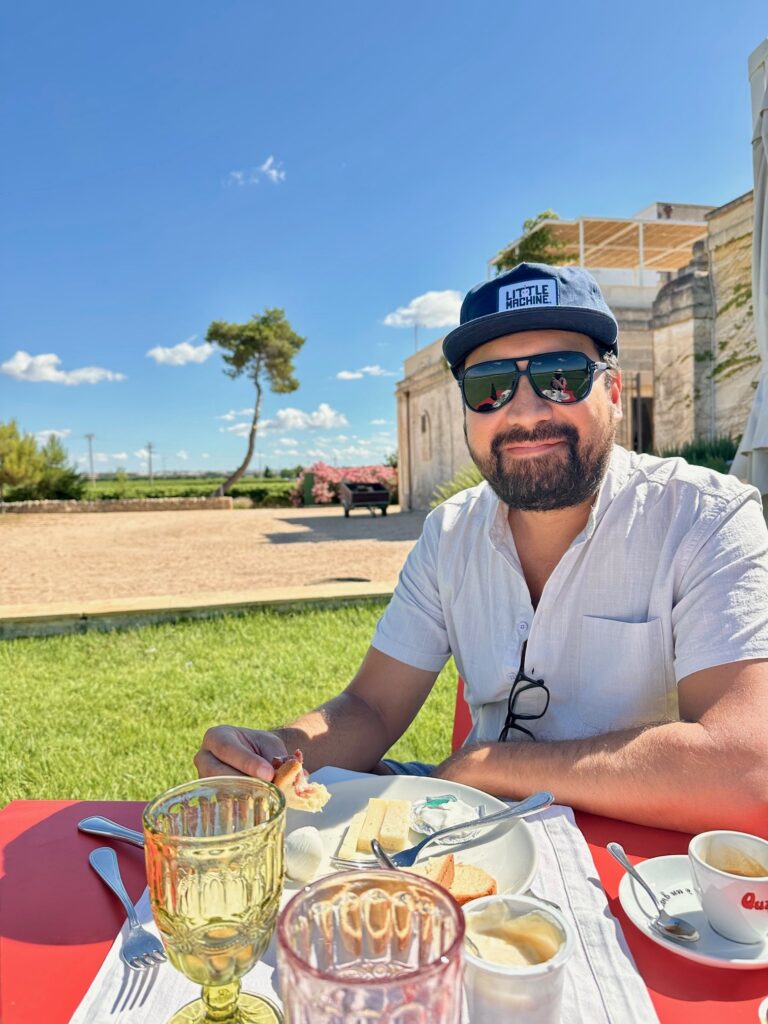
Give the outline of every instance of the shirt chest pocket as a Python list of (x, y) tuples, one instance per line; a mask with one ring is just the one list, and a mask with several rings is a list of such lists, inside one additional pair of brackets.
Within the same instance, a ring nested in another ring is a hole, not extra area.
[(667, 702), (663, 631), (660, 618), (644, 622), (631, 622), (583, 615), (582, 622), (578, 678), (574, 680), (576, 709), (579, 716), (586, 725), (600, 733), (639, 726), (662, 720), (666, 717)]

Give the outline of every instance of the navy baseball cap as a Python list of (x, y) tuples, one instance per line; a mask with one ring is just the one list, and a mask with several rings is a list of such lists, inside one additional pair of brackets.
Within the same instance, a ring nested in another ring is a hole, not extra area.
[(461, 306), (460, 325), (443, 338), (443, 353), (455, 377), (468, 354), (477, 347), (500, 336), (523, 331), (547, 329), (566, 330), (588, 335), (603, 349), (618, 354), (618, 325), (593, 276), (579, 266), (555, 266), (539, 263), (521, 263), (492, 280), (479, 284), (467, 293)]

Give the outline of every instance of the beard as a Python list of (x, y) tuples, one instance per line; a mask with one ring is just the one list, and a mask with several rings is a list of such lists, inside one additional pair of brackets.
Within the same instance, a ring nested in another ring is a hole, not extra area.
[[(578, 431), (570, 424), (543, 423), (531, 432), (514, 427), (494, 437), (489, 455), (482, 455), (473, 449), (469, 441), (465, 413), (464, 436), (472, 459), (499, 499), (511, 508), (523, 511), (548, 511), (571, 507), (587, 501), (595, 495), (607, 471), (616, 432), (615, 424), (607, 424), (592, 440), (580, 444)], [(551, 440), (563, 441), (566, 446), (546, 454), (525, 458), (512, 458), (505, 453), (504, 446), (517, 443), (537, 443)]]

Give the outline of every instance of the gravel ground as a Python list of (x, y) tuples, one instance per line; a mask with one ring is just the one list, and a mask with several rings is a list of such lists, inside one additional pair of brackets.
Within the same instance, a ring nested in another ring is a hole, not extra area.
[(349, 580), (394, 584), (402, 564), (420, 534), (425, 514), (391, 507), (386, 517), (360, 510), (345, 518), (341, 508), (212, 511), (189, 511), (0, 515), (0, 605), (28, 604), (261, 589)]

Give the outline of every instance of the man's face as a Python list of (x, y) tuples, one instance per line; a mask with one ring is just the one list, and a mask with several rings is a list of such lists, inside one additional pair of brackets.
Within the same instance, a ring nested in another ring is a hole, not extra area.
[[(549, 401), (536, 394), (527, 378), (521, 376), (512, 400), (494, 412), (478, 413), (465, 408), (465, 438), (473, 460), (500, 499), (512, 508), (527, 511), (544, 511), (570, 507), (586, 501), (595, 494), (607, 469), (618, 421), (621, 417), (620, 397), (621, 375), (616, 371), (616, 380), (606, 389), (601, 373), (596, 372), (592, 389), (586, 400), (570, 405)], [(596, 362), (601, 359), (600, 351), (589, 337), (574, 332), (545, 330), (522, 332), (495, 339), (473, 350), (466, 359), (466, 366), (498, 359), (517, 358), (520, 371), (528, 367), (524, 357), (555, 351), (581, 351)]]

